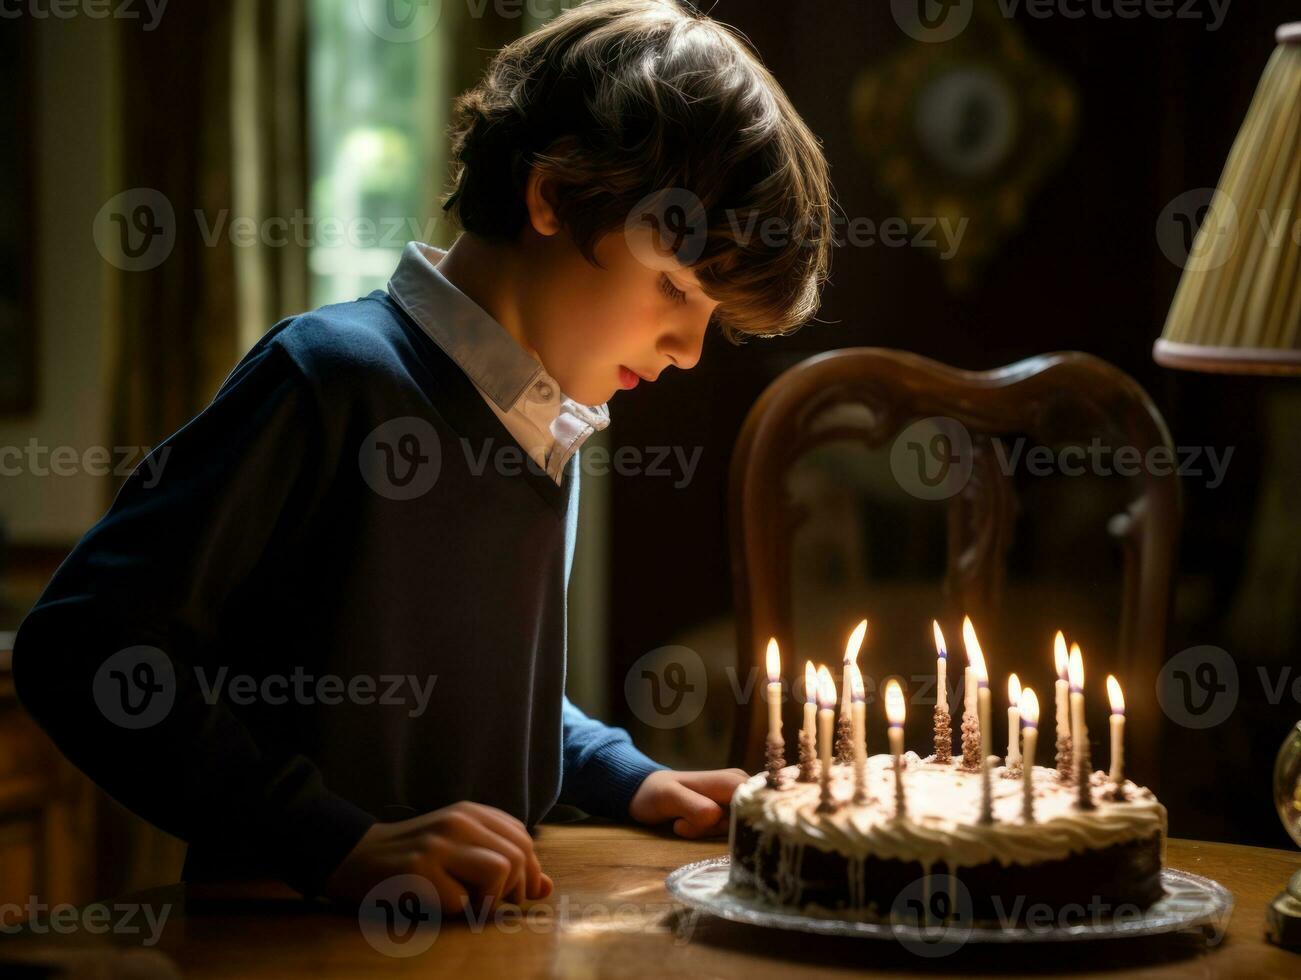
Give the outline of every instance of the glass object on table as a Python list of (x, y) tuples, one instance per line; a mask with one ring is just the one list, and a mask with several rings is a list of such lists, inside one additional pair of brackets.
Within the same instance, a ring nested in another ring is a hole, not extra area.
[[(1281, 820), (1292, 839), (1301, 847), (1301, 721), (1292, 727), (1279, 752), (1274, 771), (1274, 799)], [(1267, 910), (1267, 929), (1270, 940), (1278, 945), (1301, 950), (1301, 869), (1291, 877), (1286, 889), (1275, 897)]]

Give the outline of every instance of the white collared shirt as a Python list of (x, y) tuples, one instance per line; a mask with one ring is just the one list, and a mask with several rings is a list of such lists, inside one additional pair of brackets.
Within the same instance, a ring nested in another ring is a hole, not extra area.
[(538, 360), (523, 349), (500, 323), (463, 293), (436, 268), (446, 251), (424, 243), (408, 242), (388, 286), (388, 293), (464, 371), (486, 402), (526, 453), (559, 485), (566, 464), (587, 438), (609, 424), (608, 405), (587, 406), (568, 398)]

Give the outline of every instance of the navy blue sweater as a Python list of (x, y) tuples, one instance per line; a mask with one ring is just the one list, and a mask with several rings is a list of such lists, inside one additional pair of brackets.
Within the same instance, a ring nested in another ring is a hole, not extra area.
[(566, 592), (577, 509), (577, 458), (570, 460), (561, 486), (534, 466), (494, 467), (495, 450), (516, 445), (465, 374), (385, 293), (377, 291), (362, 299), (291, 318), (274, 326), (239, 363), (206, 409), (153, 450), (58, 570), (15, 637), (14, 670), (19, 697), (69, 757), (120, 802), (190, 844), (186, 876), (275, 875), (311, 895), (375, 820), (401, 819), (467, 799), (499, 807), (532, 826), (559, 800), (612, 819), (625, 819), (634, 790), (657, 765), (634, 748), (626, 732), (588, 718), (564, 697)]

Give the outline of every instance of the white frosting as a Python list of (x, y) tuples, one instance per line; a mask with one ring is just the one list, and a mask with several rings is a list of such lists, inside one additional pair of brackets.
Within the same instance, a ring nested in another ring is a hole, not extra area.
[(762, 772), (738, 786), (731, 803), (732, 822), (742, 818), (762, 835), (776, 835), (786, 846), (809, 846), (859, 859), (866, 856), (920, 862), (926, 869), (941, 861), (955, 869), (997, 861), (1003, 864), (1033, 864), (1132, 840), (1147, 838), (1160, 831), (1163, 863), (1167, 822), (1166, 809), (1150, 791), (1126, 780), (1124, 801), (1106, 799), (1109, 782), (1102, 772), (1093, 774), (1095, 809), (1078, 809), (1076, 786), (1059, 782), (1056, 769), (1033, 768), (1034, 822), (1026, 823), (1022, 817), (1023, 783), (1020, 778), (1003, 778), (1004, 767), (994, 767), (990, 777), (993, 824), (980, 824), (981, 776), (950, 766), (926, 762), (909, 752), (903, 778), (906, 803), (905, 818), (896, 817), (894, 763), (887, 753), (869, 757), (866, 783), (871, 799), (863, 805), (853, 804), (853, 766), (832, 766), (831, 791), (840, 808), (830, 813), (819, 813), (820, 783), (797, 783), (798, 766), (785, 768), (785, 788), (770, 789)]

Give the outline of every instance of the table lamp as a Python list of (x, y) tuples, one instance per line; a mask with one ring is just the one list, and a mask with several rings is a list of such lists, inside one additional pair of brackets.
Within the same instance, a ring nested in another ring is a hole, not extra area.
[[(1276, 33), (1277, 46), (1266, 67), (1242, 127), (1235, 140), (1208, 211), (1197, 232), (1160, 338), (1152, 352), (1157, 363), (1170, 368), (1221, 373), (1267, 375), (1301, 375), (1301, 223), (1301, 111), (1301, 22), (1280, 26)], [(1301, 845), (1301, 840), (1301, 759), (1301, 723), (1297, 724), (1279, 756), (1275, 777), (1275, 796), (1287, 829)], [(1278, 945), (1301, 948), (1301, 875), (1299, 871), (1267, 909), (1267, 935)]]
[(1197, 233), (1153, 357), (1165, 367), (1202, 371), (1254, 374), (1301, 374), (1301, 237), (1296, 224), (1301, 214), (1301, 21), (1277, 28), (1278, 44), (1265, 69), (1243, 125), (1234, 142), (1209, 209)]

